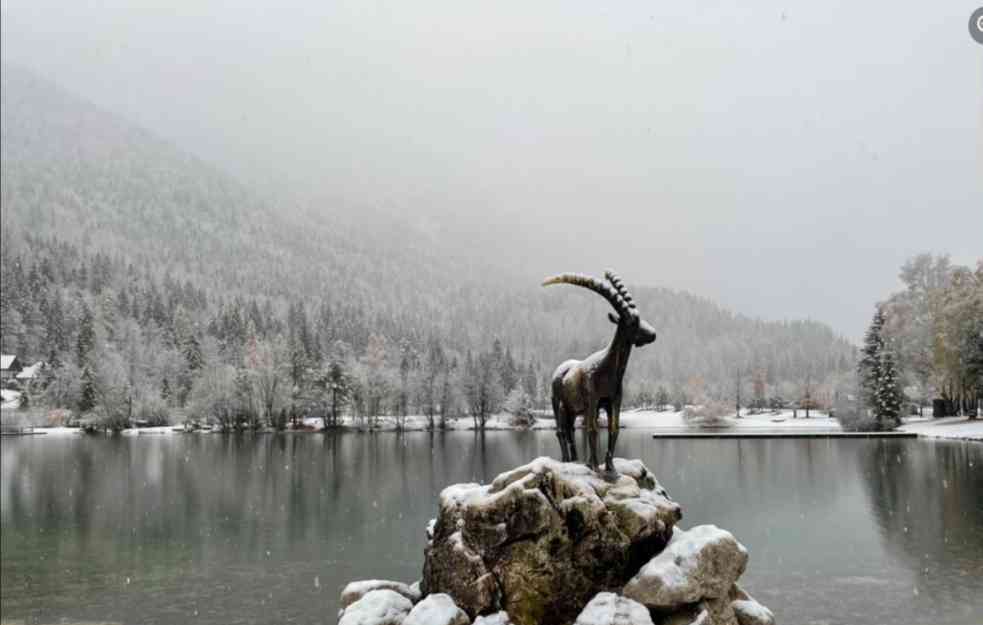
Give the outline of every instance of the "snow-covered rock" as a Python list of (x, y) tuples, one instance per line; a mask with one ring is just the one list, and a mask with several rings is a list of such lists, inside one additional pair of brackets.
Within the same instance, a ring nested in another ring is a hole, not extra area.
[(647, 608), (638, 602), (617, 595), (609, 592), (603, 592), (595, 596), (584, 608), (576, 620), (575, 625), (653, 625), (652, 619)]
[(343, 588), (340, 598), (340, 602), (342, 609), (346, 608), (353, 603), (360, 599), (366, 594), (372, 591), (385, 589), (394, 591), (405, 597), (415, 604), (421, 597), (418, 586), (415, 588), (400, 582), (384, 580), (363, 580), (349, 583)]
[(466, 613), (457, 606), (448, 594), (439, 593), (429, 595), (414, 606), (401, 625), (470, 625), (470, 619)]
[(342, 611), (337, 625), (401, 625), (413, 606), (410, 600), (395, 591), (387, 589), (371, 590)]
[(734, 611), (739, 625), (774, 625), (775, 621), (773, 613), (768, 608), (753, 600), (748, 601), (744, 600), (733, 601), (732, 606)]
[(499, 475), (491, 484), (459, 484), (448, 487), (440, 494), (438, 516), (427, 524), (423, 579), (411, 585), (379, 579), (351, 583), (342, 591), (339, 625), (466, 625), (474, 618), (473, 625), (775, 625), (775, 616), (736, 584), (747, 565), (748, 552), (731, 533), (709, 524), (685, 531), (675, 526), (681, 516), (680, 510), (641, 461), (614, 460), (618, 476), (607, 479), (582, 465), (541, 458)]
[(669, 611), (706, 599), (724, 598), (746, 567), (748, 556), (747, 550), (728, 532), (713, 525), (701, 525), (686, 531), (677, 528), (665, 549), (650, 560), (624, 588), (624, 595), (657, 610)]
[(663, 549), (682, 513), (641, 461), (614, 460), (619, 476), (609, 482), (582, 464), (540, 458), (500, 475), (490, 485), (462, 484), (447, 487), (440, 495), (439, 514), (426, 549), (422, 592), (427, 593), (446, 592), (472, 617), (504, 608), (515, 625), (550, 625), (572, 623), (583, 606), (601, 590), (621, 587), (641, 565)]
[(473, 625), (513, 625), (508, 615), (505, 611), (500, 611), (490, 615), (480, 616), (474, 621)]
[(775, 619), (771, 610), (759, 603), (736, 584), (731, 588), (730, 597), (732, 601), (732, 607), (739, 625), (775, 625)]

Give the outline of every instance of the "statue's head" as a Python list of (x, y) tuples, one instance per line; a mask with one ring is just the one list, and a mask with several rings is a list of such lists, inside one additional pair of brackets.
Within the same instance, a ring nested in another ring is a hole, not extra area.
[(641, 319), (631, 295), (621, 279), (613, 271), (605, 271), (606, 284), (591, 277), (577, 274), (563, 274), (549, 278), (543, 282), (543, 286), (554, 284), (571, 284), (584, 287), (596, 292), (605, 298), (616, 311), (608, 314), (609, 320), (625, 332), (626, 337), (635, 347), (642, 347), (656, 341), (656, 330), (646, 321)]

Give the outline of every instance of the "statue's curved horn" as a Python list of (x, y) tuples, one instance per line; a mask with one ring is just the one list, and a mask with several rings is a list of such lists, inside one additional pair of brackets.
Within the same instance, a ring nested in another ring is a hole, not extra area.
[(599, 294), (607, 300), (615, 309), (620, 315), (630, 314), (630, 301), (623, 298), (614, 290), (606, 284), (586, 275), (576, 274), (561, 274), (556, 276), (550, 277), (543, 281), (542, 286), (547, 286), (555, 284), (569, 284), (583, 287), (591, 290)]
[(604, 273), (605, 277), (610, 283), (621, 298), (626, 302), (629, 313), (637, 317), (637, 309), (632, 296), (620, 277), (612, 271), (609, 270)]

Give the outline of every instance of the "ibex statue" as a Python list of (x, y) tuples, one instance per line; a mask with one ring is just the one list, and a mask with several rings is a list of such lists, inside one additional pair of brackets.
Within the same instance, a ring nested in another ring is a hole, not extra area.
[(645, 346), (656, 340), (656, 332), (648, 322), (641, 320), (632, 297), (620, 278), (608, 270), (604, 275), (610, 285), (585, 275), (564, 274), (546, 279), (542, 285), (569, 284), (587, 288), (603, 296), (615, 309), (617, 316), (609, 312), (608, 319), (617, 326), (613, 339), (608, 347), (592, 354), (582, 361), (572, 360), (565, 361), (556, 369), (552, 379), (552, 403), (563, 461), (577, 461), (577, 454), (574, 439), (574, 423), (577, 415), (583, 415), (589, 448), (588, 466), (596, 470), (598, 463), (598, 412), (602, 407), (608, 415), (608, 446), (605, 461), (605, 471), (611, 475), (615, 474), (613, 463), (615, 445), (618, 438), (623, 379), (632, 348)]

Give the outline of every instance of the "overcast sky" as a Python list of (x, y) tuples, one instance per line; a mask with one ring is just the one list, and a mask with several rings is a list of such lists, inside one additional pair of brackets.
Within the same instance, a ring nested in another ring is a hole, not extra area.
[(309, 198), (338, 197), (401, 211), (465, 220), (479, 232), (513, 231), (501, 250), (536, 271), (618, 269), (629, 281), (691, 290), (745, 313), (772, 318), (816, 318), (857, 340), (870, 318), (873, 303), (897, 287), (897, 270), (905, 258), (922, 250), (949, 254), (966, 265), (983, 255), (983, 46), (972, 41), (967, 27), (975, 2), (802, 1), (694, 2), (461, 1), (224, 3), (201, 0), (94, 2), (2, 1), (2, 59), (28, 68), (238, 174)]

